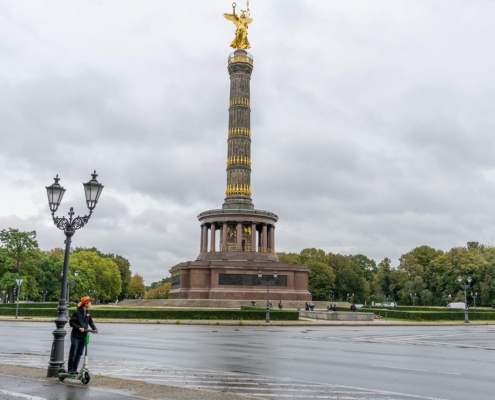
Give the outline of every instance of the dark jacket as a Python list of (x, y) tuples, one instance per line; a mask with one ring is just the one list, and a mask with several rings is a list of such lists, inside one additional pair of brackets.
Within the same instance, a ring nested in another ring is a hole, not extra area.
[(86, 317), (84, 317), (84, 311), (82, 307), (78, 307), (73, 313), (70, 319), (69, 323), (72, 328), (71, 336), (81, 339), (85, 337), (86, 333), (78, 331), (81, 328), (88, 329), (89, 325), (93, 330), (97, 329), (93, 322), (90, 310), (86, 310)]

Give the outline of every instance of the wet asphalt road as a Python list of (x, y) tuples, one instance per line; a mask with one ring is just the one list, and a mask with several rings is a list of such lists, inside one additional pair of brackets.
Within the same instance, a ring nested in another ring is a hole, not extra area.
[[(363, 399), (390, 399), (435, 398), (455, 400), (473, 399), (482, 400), (495, 398), (495, 326), (419, 327), (321, 327), (310, 329), (301, 328), (157, 325), (99, 324), (100, 334), (92, 338), (89, 353), (100, 371), (116, 376), (149, 380), (154, 382), (255, 394), (261, 397), (283, 399), (288, 398), (334, 398), (329, 392), (347, 390), (348, 398)], [(12, 360), (18, 357), (30, 357), (19, 353), (30, 353), (33, 359), (47, 361), (51, 344), (52, 324), (0, 322), (0, 351)], [(234, 380), (237, 386), (225, 383), (226, 378)], [(242, 385), (237, 383), (247, 377), (253, 378)], [(178, 370), (182, 378), (177, 378)]]
[(97, 390), (80, 387), (76, 387), (43, 381), (0, 375), (0, 400), (16, 400), (20, 399), (24, 400), (28, 399), (35, 400), (135, 400), (138, 398), (123, 395), (109, 393)]

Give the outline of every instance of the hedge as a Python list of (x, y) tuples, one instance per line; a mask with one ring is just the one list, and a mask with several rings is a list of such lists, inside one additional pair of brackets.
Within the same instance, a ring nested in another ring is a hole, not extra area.
[[(367, 312), (373, 312), (374, 314), (378, 314), (384, 317), (386, 316), (390, 318), (404, 319), (418, 321), (464, 321), (464, 312), (453, 312), (445, 310), (441, 312), (407, 311), (387, 309), (366, 308), (362, 308), (358, 311)], [(476, 313), (469, 312), (469, 320), (495, 320), (495, 313), (491, 312), (474, 312)]]
[[(165, 310), (119, 309), (93, 309), (92, 314), (95, 319), (101, 318), (128, 319), (150, 319), (189, 320), (264, 320), (266, 315), (264, 310), (182, 310)], [(46, 309), (37, 308), (31, 309), (19, 309), (19, 316), (42, 317), (56, 317), (56, 310), (52, 308)], [(273, 310), (271, 313), (271, 320), (277, 320), (294, 321), (299, 319), (299, 313), (296, 311), (285, 311)], [(0, 308), (0, 315), (15, 315), (15, 308)]]
[[(58, 302), (43, 303), (39, 302), (41, 303), (19, 303), (19, 309), (23, 308), (27, 308), (31, 309), (36, 308), (57, 308), (58, 306)], [(4, 304), (0, 304), (0, 309), (7, 308), (11, 308), (15, 309), (17, 305), (16, 303), (2, 303)]]
[[(396, 307), (376, 306), (365, 307), (365, 308), (376, 309), (380, 309), (406, 311), (419, 311), (432, 312), (430, 311), (438, 312), (442, 312), (447, 311), (451, 312), (460, 311), (458, 310), (464, 311), (464, 309), (451, 309), (446, 307), (416, 307), (400, 306)], [(486, 309), (482, 309), (470, 307), (469, 310), (471, 312), (479, 312), (477, 311), (486, 312), (495, 312), (495, 310)]]

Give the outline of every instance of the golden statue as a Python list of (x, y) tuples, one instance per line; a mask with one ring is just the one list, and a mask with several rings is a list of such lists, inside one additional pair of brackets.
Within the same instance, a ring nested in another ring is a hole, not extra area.
[(248, 49), (251, 47), (247, 37), (248, 33), (248, 25), (254, 20), (251, 18), (249, 18), (249, 0), (247, 3), (247, 10), (241, 10), (240, 16), (236, 14), (235, 7), (236, 9), (236, 3), (232, 3), (233, 9), (233, 13), (229, 14), (225, 13), (223, 14), (225, 18), (231, 21), (235, 24), (237, 28), (235, 33), (235, 37), (230, 46), (235, 49)]

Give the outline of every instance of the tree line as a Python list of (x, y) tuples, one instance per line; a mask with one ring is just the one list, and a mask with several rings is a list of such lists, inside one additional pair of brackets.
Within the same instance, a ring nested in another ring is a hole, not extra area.
[[(13, 301), (13, 290), (16, 285), (16, 279), (23, 279), (20, 292), (20, 297), (35, 301), (58, 301), (60, 296), (61, 283), (64, 260), (64, 250), (57, 248), (47, 251), (40, 250), (35, 231), (24, 232), (17, 229), (10, 228), (0, 230), (0, 291), (5, 291), (9, 301)], [(97, 297), (99, 301), (114, 301), (118, 298), (123, 299), (126, 294), (131, 295), (130, 286), (132, 274), (129, 260), (119, 255), (103, 253), (95, 248), (83, 248), (77, 247), (71, 250), (69, 269), (70, 291), (70, 299), (74, 301), (91, 293), (92, 297)], [(79, 273), (75, 276), (75, 271)]]
[(476, 305), (488, 306), (495, 302), (495, 247), (482, 245), (477, 242), (468, 242), (465, 247), (455, 247), (446, 252), (426, 245), (418, 247), (401, 256), (397, 265), (392, 266), (392, 261), (386, 257), (378, 263), (362, 254), (346, 255), (327, 253), (321, 249), (307, 248), (298, 253), (277, 253), (279, 261), (294, 264), (303, 264), (310, 267), (309, 288), (314, 300), (327, 301), (352, 301), (356, 303), (394, 301), (404, 305), (431, 305), (444, 306), (451, 301), (464, 301), (464, 291), (459, 287), (458, 277), (460, 276), (465, 280), (469, 275), (472, 279), (471, 286), (468, 292), (468, 303), (472, 305), (476, 297)]

